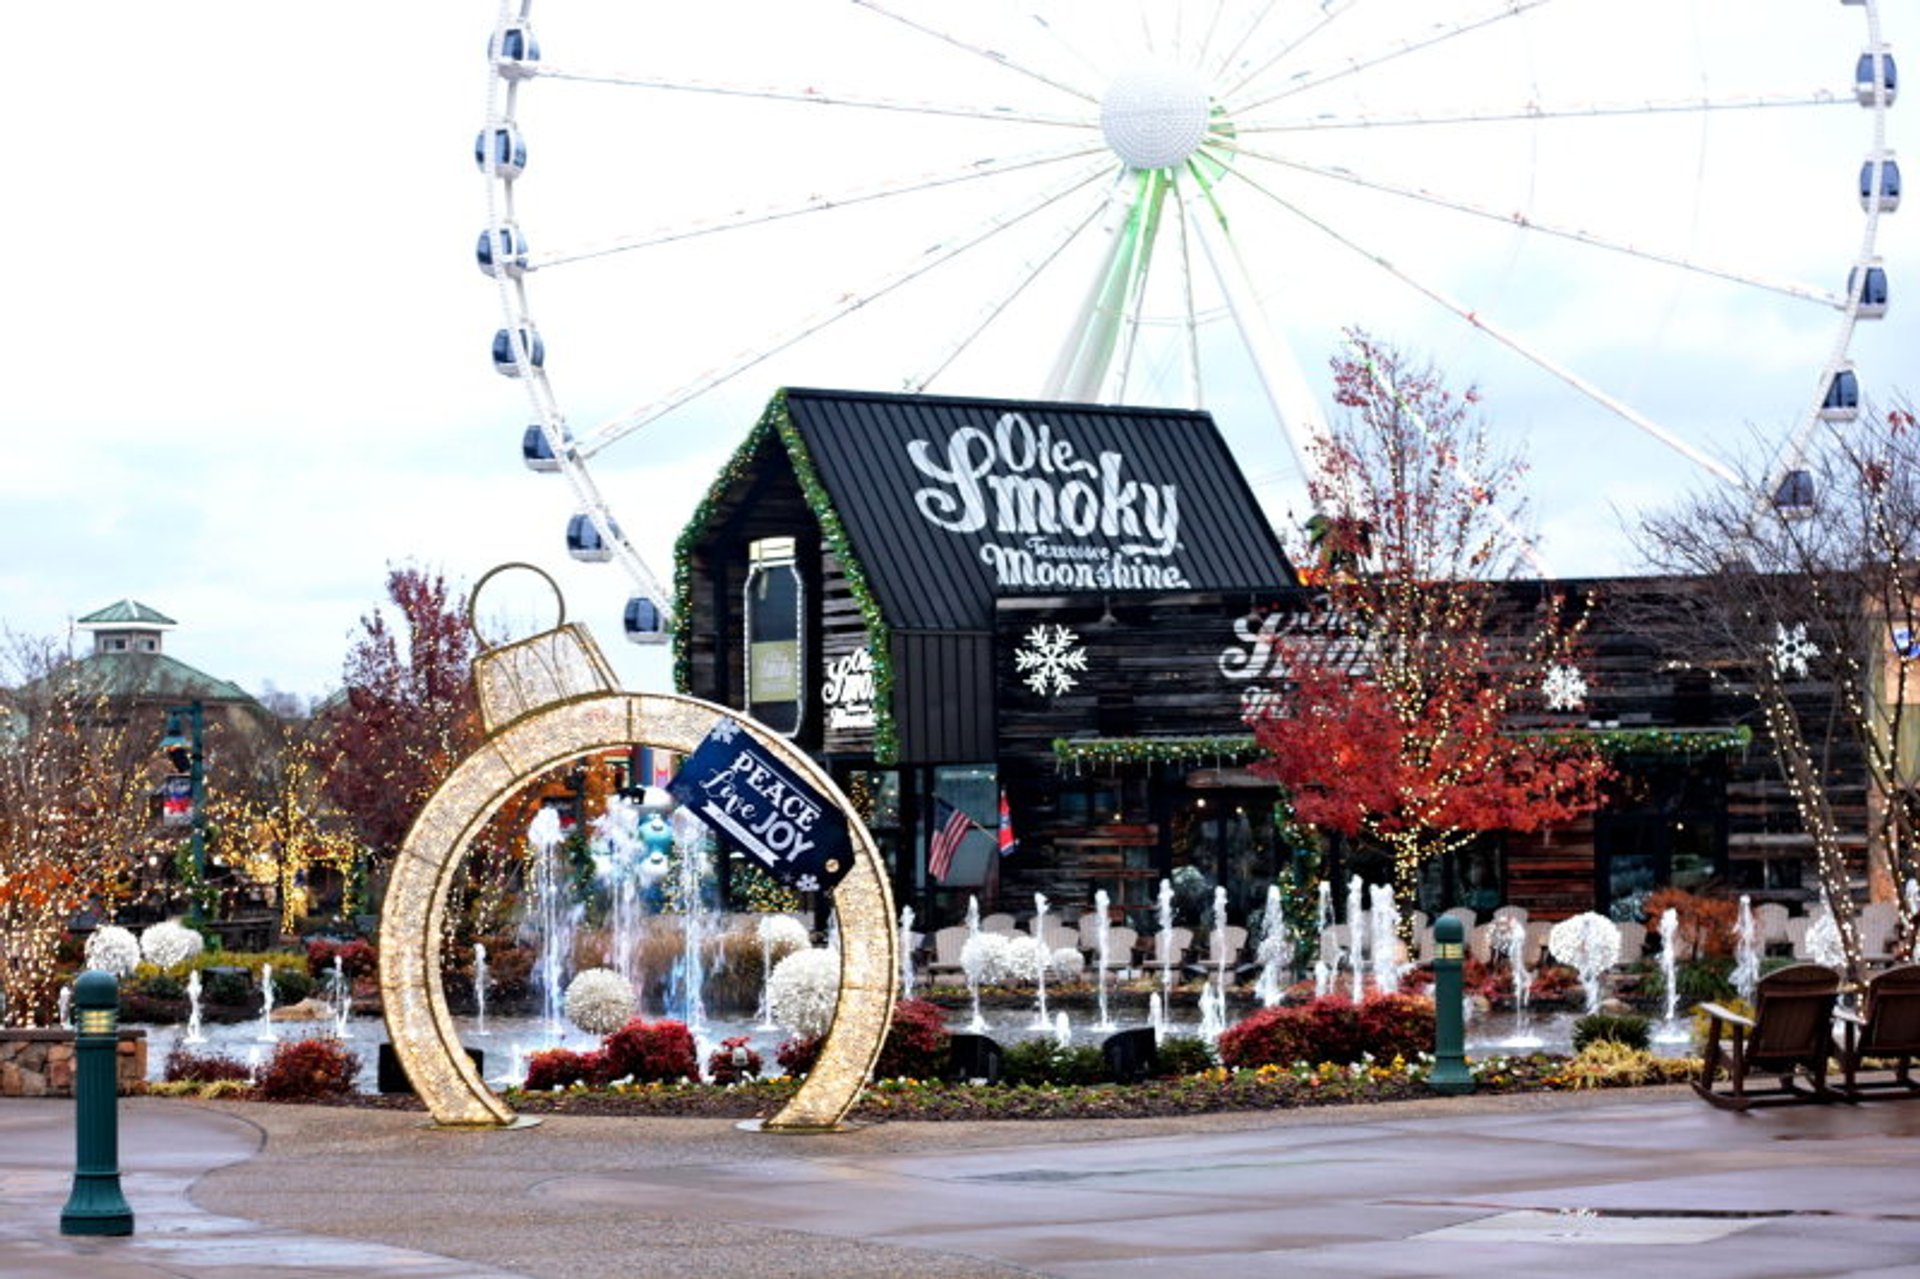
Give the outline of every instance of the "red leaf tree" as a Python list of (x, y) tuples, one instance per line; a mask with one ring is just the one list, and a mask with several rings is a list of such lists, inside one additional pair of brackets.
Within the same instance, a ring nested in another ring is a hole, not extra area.
[[(1550, 666), (1571, 662), (1580, 626), (1550, 593), (1534, 609), (1517, 609), (1491, 578), (1513, 573), (1528, 557), (1515, 490), (1523, 471), (1518, 462), (1494, 455), (1473, 416), (1477, 393), (1451, 394), (1432, 370), (1412, 368), (1401, 355), (1355, 332), (1334, 364), (1337, 402), (1347, 411), (1321, 444), (1311, 488), (1318, 516), (1323, 618), (1310, 634), (1361, 636), (1362, 646), (1323, 640), (1292, 640), (1285, 651), (1289, 685), (1250, 725), (1268, 757), (1253, 767), (1289, 789), (1297, 818), (1316, 827), (1380, 844), (1393, 854), (1396, 893), (1413, 901), (1422, 863), (1462, 848), (1483, 832), (1535, 830), (1571, 820), (1598, 806), (1610, 769), (1593, 748), (1513, 731), (1520, 716), (1543, 710), (1539, 691)], [(1328, 538), (1328, 530), (1364, 530), (1365, 537)]]
[(387, 595), (401, 617), (398, 629), (378, 610), (362, 617), (362, 633), (345, 660), (343, 697), (325, 713), (328, 764), (324, 784), (326, 795), (350, 820), (362, 842), (379, 858), (396, 852), (426, 799), (478, 738), (478, 720), (471, 680), (473, 641), (463, 610), (442, 576), (410, 567), (390, 570)]

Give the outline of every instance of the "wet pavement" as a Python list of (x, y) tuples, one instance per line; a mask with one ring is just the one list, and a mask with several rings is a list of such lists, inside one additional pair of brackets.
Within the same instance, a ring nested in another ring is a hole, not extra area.
[(417, 1113), (139, 1098), (122, 1102), (121, 1169), (137, 1225), (130, 1239), (63, 1239), (57, 1229), (72, 1170), (71, 1102), (0, 1100), (0, 1276), (176, 1276), (753, 1276), (758, 1275), (1163, 1277), (1236, 1275), (1447, 1276), (1468, 1273), (1559, 1274), (1603, 1266), (1662, 1276), (1920, 1276), (1920, 1099), (1725, 1114), (1675, 1088), (1619, 1093), (1448, 1099), (1384, 1106), (1098, 1123), (877, 1124), (823, 1136), (761, 1135), (722, 1121), (549, 1117), (536, 1128), (489, 1132), (432, 1131)]

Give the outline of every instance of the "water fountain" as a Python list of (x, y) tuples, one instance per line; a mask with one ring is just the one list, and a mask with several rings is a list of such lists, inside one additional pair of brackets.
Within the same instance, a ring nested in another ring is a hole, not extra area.
[(1171, 1007), (1171, 991), (1173, 979), (1172, 933), (1173, 909), (1173, 888), (1169, 879), (1162, 879), (1158, 894), (1156, 915), (1158, 928), (1155, 939), (1156, 962), (1160, 970), (1162, 1008)]
[(1351, 970), (1351, 1001), (1358, 1006), (1364, 1000), (1366, 929), (1364, 902), (1365, 885), (1362, 877), (1356, 874), (1350, 878), (1347, 901), (1348, 964)]
[(72, 989), (70, 984), (61, 987), (58, 993), (57, 1006), (58, 1025), (64, 1030), (72, 1030), (71, 1010), (72, 1004)]
[(1527, 934), (1524, 923), (1512, 916), (1504, 916), (1497, 921), (1492, 939), (1509, 963), (1514, 1012), (1513, 1032), (1503, 1041), (1503, 1046), (1515, 1048), (1540, 1048), (1545, 1041), (1533, 1031), (1530, 1022), (1530, 1004), (1532, 976), (1526, 965)]
[(256, 1037), (260, 1042), (274, 1042), (278, 1038), (271, 1021), (275, 1000), (274, 982), (271, 965), (263, 963), (260, 968), (260, 981), (263, 1001), (260, 1022)]
[(1211, 981), (1207, 981), (1199, 999), (1200, 1018), (1197, 1034), (1211, 1044), (1217, 1042), (1226, 1025), (1224, 992)]
[[(1664, 992), (1664, 1015), (1661, 1023), (1652, 1037), (1664, 1042), (1676, 1042), (1690, 1037), (1690, 1031), (1678, 1020), (1678, 917), (1675, 908), (1668, 908), (1662, 911), (1658, 926), (1661, 943), (1660, 963)], [(1743, 908), (1747, 900), (1742, 897)]]
[(489, 1033), (486, 1026), (488, 977), (486, 945), (477, 941), (473, 948), (473, 986), (475, 1009), (475, 1024), (473, 1033), (478, 1036), (485, 1036)]
[(1111, 928), (1110, 915), (1110, 897), (1105, 889), (1095, 891), (1094, 899), (1096, 955), (1096, 981), (1098, 1012), (1097, 1029), (1104, 1032), (1113, 1031), (1116, 1027), (1110, 1016), (1108, 999), (1107, 976), (1110, 960)]
[(1285, 922), (1281, 888), (1276, 882), (1268, 886), (1263, 914), (1262, 934), (1256, 951), (1260, 969), (1255, 985), (1255, 993), (1263, 1007), (1272, 1007), (1280, 1002), (1284, 994), (1286, 982), (1283, 972), (1290, 975), (1291, 948)]
[(1334, 915), (1331, 882), (1322, 878), (1317, 887), (1315, 964), (1314, 969), (1315, 999), (1323, 999), (1331, 994), (1338, 966), (1344, 953), (1333, 940)]
[(1033, 1030), (1046, 1032), (1051, 1026), (1047, 1010), (1047, 971), (1051, 962), (1051, 951), (1046, 932), (1046, 921), (1049, 902), (1043, 893), (1034, 893), (1035, 915), (1032, 924), (1032, 933), (1037, 953), (1037, 962), (1035, 966), (1036, 990), (1036, 1012)]
[(1211, 944), (1215, 950), (1217, 984), (1220, 991), (1224, 993), (1231, 980), (1231, 967), (1232, 955), (1227, 944), (1228, 915), (1227, 910), (1227, 891), (1224, 885), (1217, 885), (1214, 889), (1211, 920)]
[(676, 963), (672, 988), (680, 997), (669, 1011), (684, 1022), (697, 1040), (705, 1036), (708, 1028), (704, 996), (704, 954), (714, 915), (706, 900), (709, 835), (704, 823), (687, 810), (675, 810), (672, 821), (673, 844), (679, 854), (677, 893), (681, 906), (682, 956)]
[(1760, 970), (1760, 948), (1757, 924), (1752, 910), (1749, 896), (1743, 894), (1740, 898), (1735, 930), (1735, 965), (1730, 979), (1739, 998), (1751, 1006), (1758, 983)]
[(529, 824), (527, 839), (533, 851), (532, 902), (521, 931), (531, 932), (535, 955), (532, 976), (542, 998), (542, 1011), (548, 1040), (557, 1045), (564, 1034), (562, 1000), (572, 958), (575, 915), (561, 848), (564, 836), (558, 811), (544, 806)]
[(1059, 1048), (1064, 1049), (1071, 1047), (1072, 1041), (1072, 1029), (1068, 1013), (1064, 1010), (1057, 1012), (1052, 1030), (1055, 1043)]
[(916, 967), (913, 954), (912, 927), (915, 917), (914, 909), (910, 905), (902, 907), (899, 930), (900, 978), (902, 999), (913, 999), (915, 994)]
[(1154, 1034), (1156, 1045), (1165, 1039), (1168, 1029), (1165, 1014), (1165, 1005), (1159, 992), (1149, 993), (1148, 1023)]
[(186, 985), (186, 992), (188, 1000), (188, 1019), (184, 1035), (184, 1043), (197, 1045), (206, 1042), (202, 1024), (202, 979), (200, 970), (196, 968), (189, 973)]
[(1400, 915), (1389, 884), (1378, 884), (1371, 887), (1371, 910), (1368, 917), (1370, 935), (1369, 942), (1375, 991), (1380, 994), (1397, 993), (1400, 973), (1399, 954)]
[(594, 820), (591, 849), (596, 879), (607, 892), (607, 942), (603, 959), (607, 967), (621, 974), (638, 991), (640, 984), (636, 958), (643, 920), (643, 901), (637, 872), (639, 812), (637, 806), (624, 796), (610, 796), (602, 814)]
[(352, 993), (350, 980), (345, 973), (342, 957), (337, 953), (333, 956), (330, 980), (330, 992), (333, 1009), (333, 1034), (336, 1039), (343, 1041), (349, 1039), (349, 1019), (351, 1015)]

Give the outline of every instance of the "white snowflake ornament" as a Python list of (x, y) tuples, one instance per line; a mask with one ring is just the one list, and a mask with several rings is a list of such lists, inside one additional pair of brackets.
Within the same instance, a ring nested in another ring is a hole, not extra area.
[(1774, 673), (1778, 678), (1805, 679), (1809, 673), (1811, 660), (1821, 655), (1821, 649), (1807, 637), (1805, 623), (1797, 623), (1790, 632), (1782, 623), (1776, 623), (1776, 638), (1771, 657)]
[(1029, 630), (1021, 648), (1014, 653), (1016, 671), (1025, 673), (1025, 683), (1035, 692), (1045, 696), (1056, 697), (1078, 685), (1073, 673), (1085, 671), (1088, 657), (1076, 633), (1063, 626), (1042, 624)]
[(1549, 668), (1542, 686), (1547, 708), (1552, 711), (1576, 711), (1584, 704), (1588, 691), (1588, 685), (1577, 668), (1571, 665), (1555, 665)]

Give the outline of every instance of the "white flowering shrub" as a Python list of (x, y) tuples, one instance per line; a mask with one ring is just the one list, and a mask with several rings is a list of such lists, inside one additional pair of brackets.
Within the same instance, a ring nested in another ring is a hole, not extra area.
[(810, 936), (806, 926), (790, 915), (776, 913), (763, 915), (756, 926), (756, 938), (771, 954), (778, 957), (810, 946)]
[(1804, 944), (1808, 956), (1814, 963), (1842, 972), (1846, 969), (1846, 959), (1843, 941), (1835, 919), (1831, 910), (1822, 910), (1807, 928)]
[(139, 939), (140, 951), (147, 962), (163, 970), (171, 970), (189, 963), (201, 953), (204, 943), (201, 934), (175, 921), (165, 921), (151, 926), (144, 930)]
[(1587, 912), (1556, 923), (1549, 932), (1547, 947), (1556, 960), (1575, 968), (1586, 980), (1611, 968), (1619, 961), (1621, 950), (1620, 929), (1612, 920), (1594, 912)]
[(832, 1021), (838, 997), (841, 959), (837, 949), (809, 948), (791, 953), (776, 963), (768, 979), (767, 988), (769, 1016), (776, 1022), (803, 1039), (825, 1034)]
[(963, 944), (959, 956), (959, 962), (963, 970), (976, 985), (992, 985), (1011, 980), (1012, 974), (1008, 959), (1009, 936), (1000, 933), (982, 932), (969, 937)]
[(1055, 949), (1051, 954), (1048, 966), (1048, 980), (1063, 981), (1076, 981), (1083, 975), (1085, 967), (1085, 956), (1078, 950), (1070, 947)]
[(1012, 936), (1007, 942), (1004, 962), (1008, 979), (1028, 983), (1038, 983), (1042, 968), (1050, 960), (1050, 952), (1035, 938), (1023, 934)]
[(88, 969), (106, 971), (122, 978), (132, 975), (142, 960), (141, 945), (132, 932), (118, 925), (102, 925), (89, 936), (84, 951), (85, 964)]
[(567, 1017), (576, 1027), (590, 1034), (606, 1035), (621, 1028), (632, 1017), (635, 1007), (635, 993), (631, 984), (620, 974), (607, 968), (590, 968), (578, 973), (565, 989), (564, 1010)]

